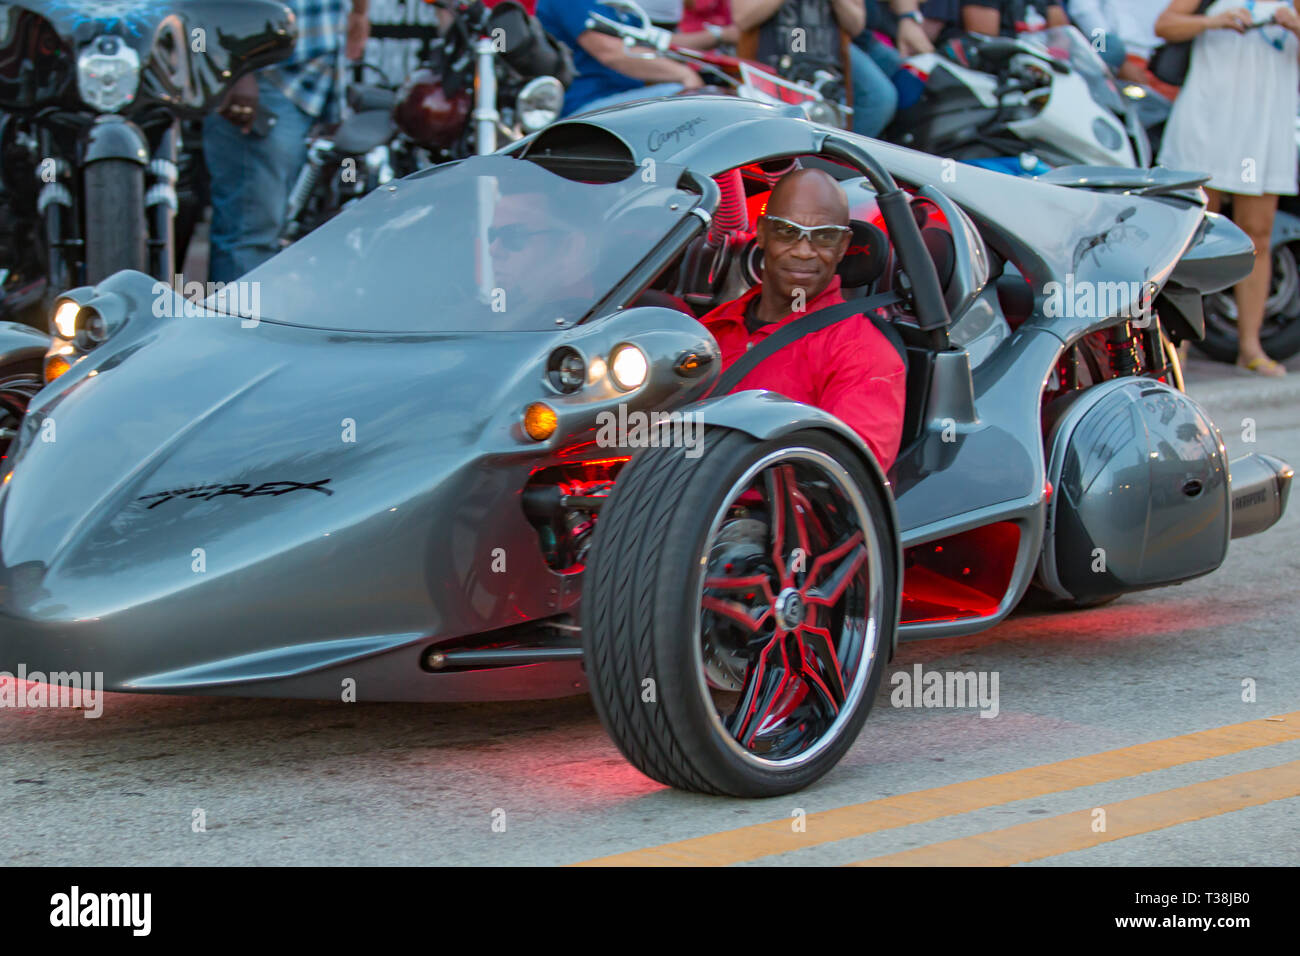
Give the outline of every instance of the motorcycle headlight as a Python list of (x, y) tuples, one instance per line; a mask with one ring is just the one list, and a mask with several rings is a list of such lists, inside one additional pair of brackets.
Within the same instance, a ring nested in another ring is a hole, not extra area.
[(559, 117), (564, 101), (564, 86), (553, 76), (539, 76), (528, 82), (521, 90), (516, 101), (516, 114), (523, 130), (530, 134), (538, 131), (555, 121)]
[(78, 56), (78, 87), (81, 98), (88, 105), (102, 112), (116, 112), (134, 100), (138, 88), (140, 68), (139, 56), (134, 49), (115, 36), (100, 36), (89, 43)]

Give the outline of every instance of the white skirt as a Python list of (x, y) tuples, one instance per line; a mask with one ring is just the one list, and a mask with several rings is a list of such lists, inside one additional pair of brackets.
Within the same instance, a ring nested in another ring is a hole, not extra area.
[[(1240, 33), (1225, 29), (1207, 30), (1194, 40), (1187, 79), (1174, 104), (1157, 161), (1170, 169), (1202, 171), (1211, 175), (1210, 187), (1230, 193), (1249, 195), (1295, 195), (1297, 191), (1297, 107), (1300, 100), (1300, 39), (1281, 26), (1273, 25)], [(1241, 0), (1218, 0), (1206, 11), (1210, 15), (1242, 6)]]

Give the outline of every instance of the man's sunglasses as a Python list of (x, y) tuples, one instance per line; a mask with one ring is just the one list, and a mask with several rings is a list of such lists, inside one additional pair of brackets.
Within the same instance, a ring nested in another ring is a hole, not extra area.
[(843, 238), (853, 232), (850, 226), (828, 225), (809, 227), (766, 213), (763, 217), (767, 222), (769, 236), (783, 243), (792, 244), (806, 237), (813, 246), (826, 249), (835, 248)]

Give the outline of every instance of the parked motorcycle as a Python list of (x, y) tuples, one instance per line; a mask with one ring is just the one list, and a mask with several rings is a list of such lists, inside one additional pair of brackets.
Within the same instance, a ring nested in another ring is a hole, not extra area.
[(340, 122), (319, 127), (309, 138), (306, 159), (290, 192), (280, 241), (285, 246), (318, 227), (351, 203), (395, 178), (407, 175), (431, 163), (428, 153), (400, 134), (391, 116), (398, 100), (397, 88), (376, 67), (362, 67), (380, 72), (381, 82), (376, 84), (351, 84), (345, 94), (350, 113)]
[[(282, 60), (292, 49), (297, 29), (290, 9), (270, 0), (106, 3), (89, 0), (20, 0), (0, 5), (0, 338), (20, 346), (0, 372), (0, 457), (41, 373), (41, 360), (34, 352), (49, 340), (13, 320), (45, 328), (48, 304), (65, 288), (99, 281), (125, 268), (169, 279), (174, 271), (182, 122), (202, 117), (243, 73)], [(69, 330), (76, 315), (60, 313)]]
[(743, 98), (769, 103), (799, 105), (809, 120), (843, 128), (851, 126), (852, 109), (845, 105), (842, 77), (827, 69), (812, 69), (804, 62), (796, 79), (787, 77), (760, 63), (714, 52), (693, 50), (673, 43), (671, 33), (652, 24), (648, 16), (634, 0), (606, 0), (605, 5), (629, 19), (619, 20), (594, 12), (585, 23), (588, 29), (622, 39), (626, 45), (655, 51), (654, 55), (666, 57), (690, 66), (698, 72), (706, 85), (720, 88)]
[[(348, 91), (349, 114), (337, 126), (312, 133), (307, 158), (291, 192), (280, 242), (286, 245), (314, 229), (353, 202), (386, 183), (433, 164), (490, 152), (544, 127), (559, 117), (566, 87), (574, 75), (570, 52), (547, 35), (539, 22), (518, 3), (508, 0), (490, 9), (478, 0), (425, 0), (452, 15), (447, 31), (425, 46), (422, 65), (399, 85), (382, 76), (378, 84), (353, 84)], [(378, 27), (388, 36), (412, 37), (408, 30)]]
[(489, 9), (479, 0), (426, 0), (454, 15), (439, 44), (432, 49), (429, 64), (411, 73), (399, 91), (392, 117), (399, 131), (412, 143), (430, 151), (437, 162), (491, 153), (547, 126), (560, 116), (565, 90), (574, 77), (571, 51), (547, 33), (539, 21), (514, 0), (506, 0)]
[(252, 0), (235, 4), (207, 0), (110, 5), (89, 0), (28, 0), (0, 5), (0, 207), (0, 319), (33, 319), (64, 288), (99, 280), (121, 269), (134, 269), (169, 278), (174, 269), (181, 121), (203, 116), (242, 73), (283, 59), (293, 48), (295, 25), (290, 9), (272, 0)]
[(1064, 165), (1151, 166), (1153, 154), (1152, 134), (1158, 135), (1168, 114), (1168, 101), (1154, 91), (1131, 83), (1120, 88), (1090, 43), (1073, 27), (1060, 27), (1010, 38), (969, 35), (953, 41), (948, 57), (936, 52), (908, 58), (904, 68), (923, 88), (918, 99), (898, 113), (885, 138), (913, 148), (1022, 175)]

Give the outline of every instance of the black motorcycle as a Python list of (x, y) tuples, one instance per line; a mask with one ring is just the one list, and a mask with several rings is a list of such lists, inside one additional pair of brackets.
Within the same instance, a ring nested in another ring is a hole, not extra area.
[(169, 280), (176, 263), (176, 226), (179, 213), (183, 231), (196, 216), (180, 207), (181, 195), (199, 203), (201, 191), (180, 176), (196, 164), (182, 162), (182, 124), (195, 122), (214, 106), (240, 74), (281, 60), (291, 52), (297, 30), (292, 12), (282, 3), (258, 0), (27, 0), (0, 5), (0, 320), (17, 320), (45, 328), (46, 311), (54, 296), (67, 287), (96, 282), (121, 269), (136, 269)]
[(177, 225), (183, 242), (202, 204), (201, 167), (182, 154), (182, 124), (192, 129), (243, 73), (285, 59), (297, 37), (293, 13), (282, 3), (260, 0), (28, 0), (0, 5), (0, 350), (10, 358), (0, 369), (0, 468), (31, 397), (42, 387), (49, 337), (35, 330), (55, 327), (70, 337), (76, 309), (52, 317), (48, 311), (56, 296), (69, 287), (95, 283), (118, 271), (131, 268), (169, 281), (177, 260)]
[(505, 0), (490, 9), (478, 0), (424, 0), (446, 13), (445, 30), (416, 25), (374, 26), (373, 37), (420, 40), (419, 67), (398, 86), (371, 65), (358, 68), (381, 74), (377, 80), (358, 76), (348, 90), (349, 115), (336, 125), (315, 130), (309, 139), (307, 157), (291, 191), (280, 241), (285, 245), (310, 232), (351, 203), (389, 181), (433, 164), (488, 153), (538, 130), (558, 118), (573, 71), (570, 51), (547, 34), (539, 21), (514, 0)]

